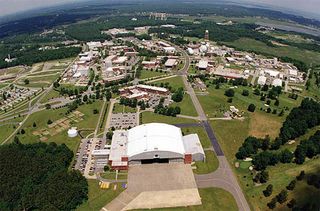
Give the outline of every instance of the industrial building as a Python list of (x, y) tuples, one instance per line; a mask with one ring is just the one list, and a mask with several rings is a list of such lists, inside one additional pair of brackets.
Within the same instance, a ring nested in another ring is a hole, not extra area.
[(140, 84), (138, 85), (132, 86), (119, 89), (119, 90), (121, 97), (126, 97), (124, 98), (131, 99), (146, 100), (150, 98), (150, 95), (155, 95), (166, 96), (170, 94), (170, 91), (167, 89), (162, 87), (158, 87)]
[(144, 124), (128, 130), (115, 130), (112, 140), (109, 157), (109, 163), (112, 169), (117, 169), (119, 170), (128, 169), (128, 166), (133, 164), (162, 163), (182, 162), (189, 164), (193, 161), (205, 161), (205, 154), (197, 134), (192, 134), (183, 136), (180, 128), (171, 125), (160, 123), (151, 123), (149, 124)]

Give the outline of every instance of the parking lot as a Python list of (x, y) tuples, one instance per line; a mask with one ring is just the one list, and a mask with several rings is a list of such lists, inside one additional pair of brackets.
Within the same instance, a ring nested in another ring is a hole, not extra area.
[[(91, 174), (95, 172), (96, 168), (96, 160), (92, 160), (90, 164), (88, 162), (88, 158), (90, 153), (91, 144), (93, 143), (92, 139), (82, 139), (80, 145), (76, 154), (76, 161), (73, 166), (74, 169), (78, 170), (83, 174), (87, 165), (90, 165), (89, 170), (89, 174)], [(94, 145), (94, 150), (96, 150), (103, 149), (106, 143), (106, 141), (101, 139), (97, 141), (95, 147)]]
[(116, 114), (112, 114), (111, 117), (110, 126), (108, 127), (112, 128), (112, 127), (116, 129), (123, 129), (132, 128), (138, 125), (138, 117), (136, 113), (118, 113)]

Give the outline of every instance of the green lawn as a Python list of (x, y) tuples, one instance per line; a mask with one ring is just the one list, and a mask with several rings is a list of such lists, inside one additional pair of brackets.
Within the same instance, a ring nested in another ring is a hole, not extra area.
[(184, 94), (183, 100), (181, 102), (177, 103), (173, 102), (170, 106), (179, 106), (181, 109), (181, 113), (182, 115), (193, 116), (198, 116), (197, 112), (194, 106), (190, 96), (189, 94)]
[[(32, 114), (25, 123), (21, 129), (23, 129), (27, 132), (24, 135), (20, 134), (19, 137), (22, 143), (34, 143), (40, 141), (38, 136), (33, 135), (32, 132), (47, 127), (47, 122), (50, 118), (53, 122), (66, 116), (67, 108), (62, 108), (60, 109), (55, 109), (45, 110), (38, 112)], [(84, 114), (83, 120), (77, 123), (75, 122), (70, 125), (78, 128), (79, 129), (83, 129), (88, 128), (94, 130), (96, 126), (99, 117), (99, 113), (97, 114), (93, 114), (93, 109), (97, 109), (100, 111), (103, 101), (96, 101), (91, 104), (85, 104), (76, 109)], [(48, 138), (47, 142), (54, 142), (58, 144), (65, 143), (72, 151), (76, 151), (80, 141), (80, 137), (78, 136), (75, 138), (69, 138), (67, 135), (67, 130), (65, 130), (53, 136), (47, 136)], [(32, 127), (34, 122), (36, 123), (36, 127)]]
[(142, 70), (141, 72), (141, 76), (138, 78), (143, 79), (144, 79), (156, 77), (166, 75), (166, 72), (162, 72), (158, 71), (158, 72), (154, 70), (153, 71), (149, 70)]
[(160, 123), (174, 124), (187, 123), (192, 123), (196, 122), (196, 121), (192, 119), (188, 119), (175, 117), (168, 116), (156, 114), (152, 112), (145, 112), (141, 113), (141, 115), (140, 124), (153, 123), (153, 122)]
[(113, 113), (117, 114), (118, 113), (133, 113), (137, 112), (137, 109), (136, 108), (132, 108), (128, 106), (122, 105), (121, 105), (117, 103), (118, 104), (114, 104), (113, 111)]
[(199, 174), (207, 174), (215, 171), (219, 166), (219, 162), (214, 152), (215, 151), (207, 150), (205, 152), (206, 158), (205, 162), (200, 161), (196, 161), (195, 163), (196, 169), (193, 170), (194, 173)]
[(117, 185), (117, 189), (113, 190), (114, 185), (110, 185), (109, 189), (101, 189), (97, 180), (88, 180), (89, 189), (88, 200), (81, 205), (75, 210), (80, 211), (100, 211), (100, 209), (106, 205), (119, 195), (123, 190), (120, 183), (118, 184)]
[[(222, 117), (224, 112), (228, 110), (231, 105), (235, 106), (239, 109), (243, 111), (247, 111), (248, 106), (252, 103), (256, 105), (256, 112), (260, 109), (268, 109), (265, 105), (266, 101), (261, 101), (259, 96), (253, 94), (253, 88), (240, 86), (237, 88), (233, 89), (235, 92), (232, 103), (227, 103), (228, 97), (224, 95), (225, 91), (231, 87), (230, 85), (224, 84), (220, 86), (220, 89), (215, 89), (212, 85), (208, 89), (209, 94), (205, 95), (197, 96), (202, 106), (208, 117)], [(288, 98), (288, 94), (281, 94), (279, 98), (280, 104), (279, 106), (274, 106), (274, 100), (271, 101), (270, 107), (272, 110), (277, 109), (278, 113), (287, 106), (290, 110), (291, 109), (298, 106), (303, 98), (298, 98), (298, 100), (295, 100)], [(242, 93), (244, 89), (249, 90), (249, 96), (243, 96)], [(285, 116), (281, 118), (278, 118), (283, 120)]]
[[(5, 139), (9, 137), (11, 134), (12, 133), (15, 131), (15, 127), (18, 127), (18, 124), (13, 124), (3, 125), (1, 124), (7, 123), (10, 121), (6, 122), (8, 121), (4, 122), (1, 122), (0, 125), (1, 125), (0, 128), (0, 144), (5, 141)], [(14, 119), (9, 122), (18, 122), (18, 121)]]
[[(254, 113), (245, 120), (241, 122), (236, 120), (228, 121), (210, 121), (216, 136), (232, 168), (235, 173), (248, 200), (252, 210), (267, 210), (266, 204), (270, 201), (272, 197), (265, 198), (262, 193), (268, 184), (273, 184), (274, 189), (273, 196), (274, 196), (284, 189), (293, 178), (298, 175), (301, 170), (305, 170), (307, 172), (311, 172), (316, 171), (319, 165), (320, 158), (308, 161), (302, 165), (297, 165), (293, 163), (289, 164), (278, 164), (275, 166), (266, 168), (270, 176), (269, 182), (260, 186), (255, 186), (252, 180), (252, 176), (248, 168), (251, 163), (240, 163), (241, 168), (236, 169), (234, 165), (236, 161), (235, 154), (247, 136), (252, 133), (259, 134), (262, 136), (269, 134), (277, 134), (282, 124), (275, 125), (268, 125), (270, 120), (260, 113)], [(306, 185), (301, 185), (301, 189), (296, 189), (297, 194), (299, 190), (299, 196), (306, 196), (311, 187), (306, 187)], [(293, 151), (297, 144), (292, 145), (285, 145), (280, 149), (288, 148)], [(308, 136), (312, 135), (315, 131), (315, 128), (309, 131)], [(307, 138), (307, 135), (298, 139), (298, 141)], [(278, 210), (286, 210), (286, 207), (282, 206)], [(257, 125), (254, 132), (251, 125)], [(293, 194), (291, 192), (288, 197), (291, 198)], [(257, 118), (254, 116), (258, 114)], [(262, 128), (262, 123), (264, 123)]]
[(182, 128), (182, 131), (184, 135), (193, 134), (195, 133), (198, 134), (199, 138), (203, 148), (207, 148), (212, 147), (210, 140), (204, 128), (202, 127), (189, 127), (185, 128)]
[(289, 46), (281, 47), (272, 47), (268, 46), (262, 42), (251, 39), (246, 38), (242, 38), (232, 42), (225, 43), (227, 44), (237, 48), (239, 48), (246, 51), (256, 51), (279, 57), (287, 56), (292, 58), (295, 59), (306, 62), (308, 64), (320, 64), (320, 53), (314, 52), (315, 51), (302, 50), (298, 48)]
[(151, 209), (153, 210), (166, 211), (234, 211), (238, 210), (238, 208), (236, 202), (233, 197), (230, 193), (222, 189), (218, 188), (202, 188), (204, 189), (199, 189), (200, 196), (202, 201), (202, 205), (186, 207), (176, 208)]
[(39, 102), (41, 103), (45, 103), (52, 99), (53, 98), (58, 98), (60, 96), (58, 91), (52, 90)]
[(191, 74), (197, 74), (198, 72), (195, 66), (195, 64), (191, 64), (193, 65), (190, 65), (188, 72)]
[(183, 88), (184, 88), (184, 84), (181, 76), (178, 76), (171, 78), (157, 81), (152, 84), (154, 84), (158, 86), (161, 86), (159, 85), (169, 83), (169, 86), (171, 86), (173, 90), (177, 90), (177, 89), (182, 87)]
[[(114, 180), (116, 179), (116, 172), (114, 171), (107, 171), (109, 172), (105, 172), (100, 174), (102, 178)], [(122, 172), (121, 170), (118, 174), (118, 180), (127, 179), (127, 174), (128, 176), (127, 172)]]

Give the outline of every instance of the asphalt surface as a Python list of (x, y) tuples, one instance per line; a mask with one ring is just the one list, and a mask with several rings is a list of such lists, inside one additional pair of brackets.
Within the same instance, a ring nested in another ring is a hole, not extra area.
[(205, 129), (211, 142), (214, 149), (214, 152), (215, 150), (217, 156), (224, 156), (224, 154), (221, 148), (215, 135), (214, 136), (214, 132), (209, 122), (207, 121), (203, 121), (203, 126)]
[(180, 128), (193, 127), (200, 127), (204, 126), (200, 123), (183, 123), (179, 124), (175, 124), (173, 125)]
[(214, 172), (209, 174), (199, 175), (195, 175), (195, 177), (198, 188), (219, 187), (224, 189), (231, 193), (236, 201), (239, 211), (249, 211), (250, 209), (249, 205), (228, 162), (217, 140), (213, 130), (203, 109), (191, 85), (187, 80), (188, 71), (190, 64), (190, 59), (188, 54), (182, 49), (177, 46), (175, 47), (182, 53), (185, 58), (185, 64), (183, 68), (179, 71), (179, 75), (182, 75), (183, 81), (186, 88), (190, 96), (198, 114), (199, 119), (202, 121), (202, 124), (206, 131), (219, 161), (219, 168)]

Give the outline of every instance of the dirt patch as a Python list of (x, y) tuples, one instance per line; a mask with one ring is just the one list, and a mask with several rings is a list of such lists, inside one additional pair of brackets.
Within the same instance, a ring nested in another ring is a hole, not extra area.
[(257, 137), (263, 138), (267, 135), (268, 135), (272, 138), (274, 138), (278, 136), (282, 123), (280, 119), (276, 115), (270, 114), (264, 114), (256, 112), (251, 115), (249, 127), (249, 135)]

